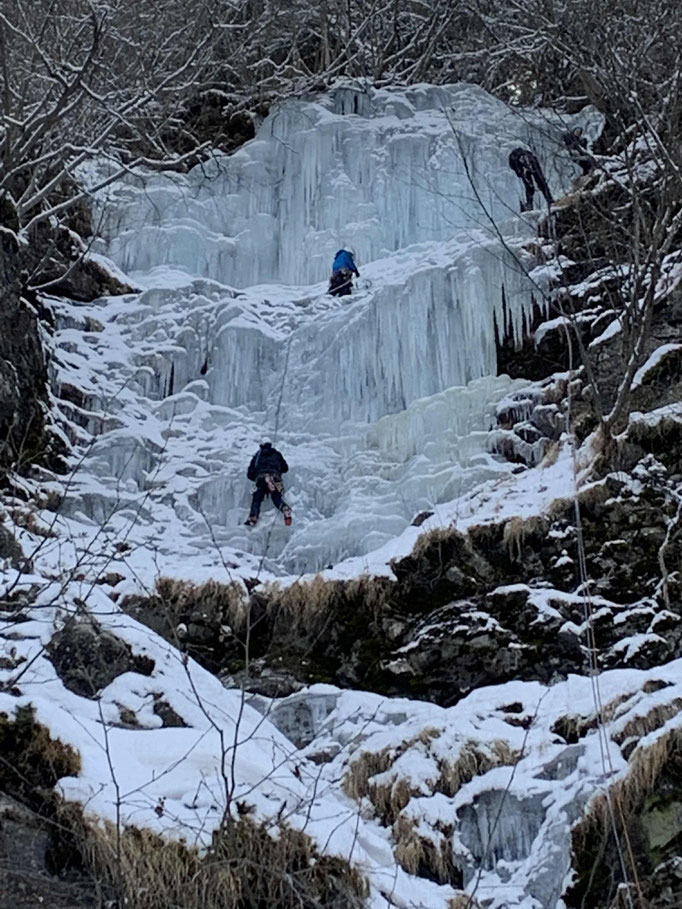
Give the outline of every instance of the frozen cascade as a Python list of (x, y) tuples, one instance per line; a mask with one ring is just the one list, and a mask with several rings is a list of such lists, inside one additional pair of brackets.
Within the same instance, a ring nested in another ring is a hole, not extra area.
[(457, 84), (437, 87), (420, 85), (398, 90), (342, 86), (312, 102), (286, 101), (267, 117), (255, 139), (230, 156), (219, 156), (186, 175), (148, 175), (114, 186), (102, 196), (103, 230), (109, 253), (127, 272), (145, 272), (163, 263), (240, 288), (259, 283), (311, 284), (326, 278), (333, 253), (342, 245), (352, 243), (362, 264), (418, 242), (448, 240), (456, 231), (490, 225), (477, 199), (498, 223), (518, 213), (520, 183), (509, 172), (507, 158), (513, 146), (529, 143), (537, 151), (552, 187), (565, 184), (573, 171), (560, 139), (568, 121), (546, 111), (514, 111), (476, 86)]
[(472, 864), (464, 867), (465, 886), (471, 879), (481, 863), (486, 870), (493, 870), (500, 861), (517, 862), (528, 857), (533, 843), (542, 825), (545, 815), (543, 803), (546, 793), (535, 794), (524, 799), (493, 789), (482, 792), (473, 805), (466, 805), (459, 809), (459, 837), (474, 858)]
[[(401, 533), (419, 510), (435, 511), (479, 482), (505, 474), (510, 468), (488, 452), (496, 403), (516, 385), (496, 373), (496, 334), (521, 336), (533, 309), (533, 288), (519, 265), (523, 242), (534, 234), (532, 220), (514, 217), (519, 189), (507, 168), (508, 149), (522, 140), (544, 151), (550, 179), (556, 184), (570, 164), (555, 148), (561, 127), (540, 114), (519, 116), (474, 86), (457, 85), (376, 91), (341, 88), (314, 102), (289, 101), (269, 116), (253, 141), (187, 175), (132, 177), (107, 189), (99, 200), (105, 230), (101, 248), (145, 290), (135, 295), (95, 302), (90, 315), (107, 328), (102, 334), (78, 331), (71, 308), (61, 304), (56, 381), (84, 388), (88, 412), (69, 416), (100, 436), (86, 456), (90, 475), (75, 478), (68, 499), (72, 512), (112, 526), (124, 518), (135, 530), (137, 540), (177, 559), (221, 546), (240, 553), (267, 554), (265, 566), (272, 573), (312, 571), (350, 556), (367, 554)], [(250, 498), (244, 469), (263, 434), (275, 436), (291, 465), (286, 496), (296, 514), (292, 530), (266, 520), (253, 532), (241, 526)], [(330, 298), (323, 282), (335, 249), (347, 239), (355, 246), (362, 276), (352, 298)], [(504, 243), (487, 224), (476, 194), (500, 222)], [(477, 181), (474, 194), (466, 171)]]

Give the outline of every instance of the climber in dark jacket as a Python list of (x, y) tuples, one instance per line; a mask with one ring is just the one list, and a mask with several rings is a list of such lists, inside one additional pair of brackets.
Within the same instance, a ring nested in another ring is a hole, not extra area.
[(581, 168), (584, 175), (588, 174), (594, 167), (594, 161), (587, 151), (587, 140), (583, 135), (583, 128), (578, 126), (573, 129), (563, 134), (563, 140), (572, 158)]
[(533, 152), (518, 146), (511, 151), (508, 161), (509, 166), (521, 180), (524, 186), (526, 194), (526, 201), (521, 203), (521, 212), (533, 210), (533, 200), (536, 186), (547, 201), (548, 206), (552, 205), (554, 201), (537, 158)]
[(353, 287), (352, 276), (360, 277), (360, 274), (354, 261), (354, 254), (352, 249), (340, 249), (336, 254), (334, 259), (328, 292), (335, 296), (350, 295)]
[(280, 452), (272, 446), (271, 442), (265, 441), (260, 444), (258, 452), (252, 457), (247, 472), (247, 478), (255, 483), (249, 517), (244, 524), (248, 526), (255, 526), (259, 517), (261, 505), (265, 496), (270, 495), (275, 506), (283, 514), (285, 525), (290, 525), (292, 520), (291, 509), (282, 498), (284, 488), (281, 475), (288, 471), (288, 464)]

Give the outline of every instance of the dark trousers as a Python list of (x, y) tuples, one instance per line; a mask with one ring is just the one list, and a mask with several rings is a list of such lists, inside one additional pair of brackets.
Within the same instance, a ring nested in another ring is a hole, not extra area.
[(584, 176), (591, 172), (594, 166), (594, 162), (591, 158), (583, 156), (575, 159), (577, 164), (581, 167), (581, 169)]
[(536, 171), (528, 168), (524, 168), (520, 175), (526, 194), (526, 201), (525, 206), (526, 210), (532, 209), (536, 184), (538, 190), (541, 192), (549, 206), (554, 202), (550, 191), (543, 174), (540, 170)]
[[(266, 478), (260, 475), (255, 482), (255, 489), (253, 493), (250, 511), (250, 517), (258, 517), (262, 503), (265, 497), (270, 495), (273, 503), (279, 511), (283, 511), (288, 508), (282, 496), (282, 492), (278, 489), (270, 490)], [(281, 485), (279, 478), (275, 478), (276, 482)]]
[(353, 274), (349, 269), (344, 267), (333, 273), (330, 280), (329, 291), (330, 295), (338, 296), (349, 295), (352, 293), (353, 281), (352, 282)]

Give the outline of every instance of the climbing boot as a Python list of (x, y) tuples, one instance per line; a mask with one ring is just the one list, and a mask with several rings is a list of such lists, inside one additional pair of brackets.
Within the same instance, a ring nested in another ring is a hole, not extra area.
[(284, 522), (286, 526), (291, 526), (292, 522), (292, 513), (290, 508), (283, 509)]
[(249, 516), (245, 522), (244, 521), (245, 526), (253, 527), (257, 525), (258, 520), (258, 516), (250, 515)]

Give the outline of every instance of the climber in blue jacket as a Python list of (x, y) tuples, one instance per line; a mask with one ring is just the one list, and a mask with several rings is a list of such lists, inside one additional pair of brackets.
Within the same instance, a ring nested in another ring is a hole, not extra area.
[(336, 296), (351, 295), (353, 284), (352, 278), (354, 274), (358, 278), (360, 275), (354, 260), (354, 253), (352, 249), (343, 248), (337, 251), (334, 259), (328, 292), (332, 295)]

